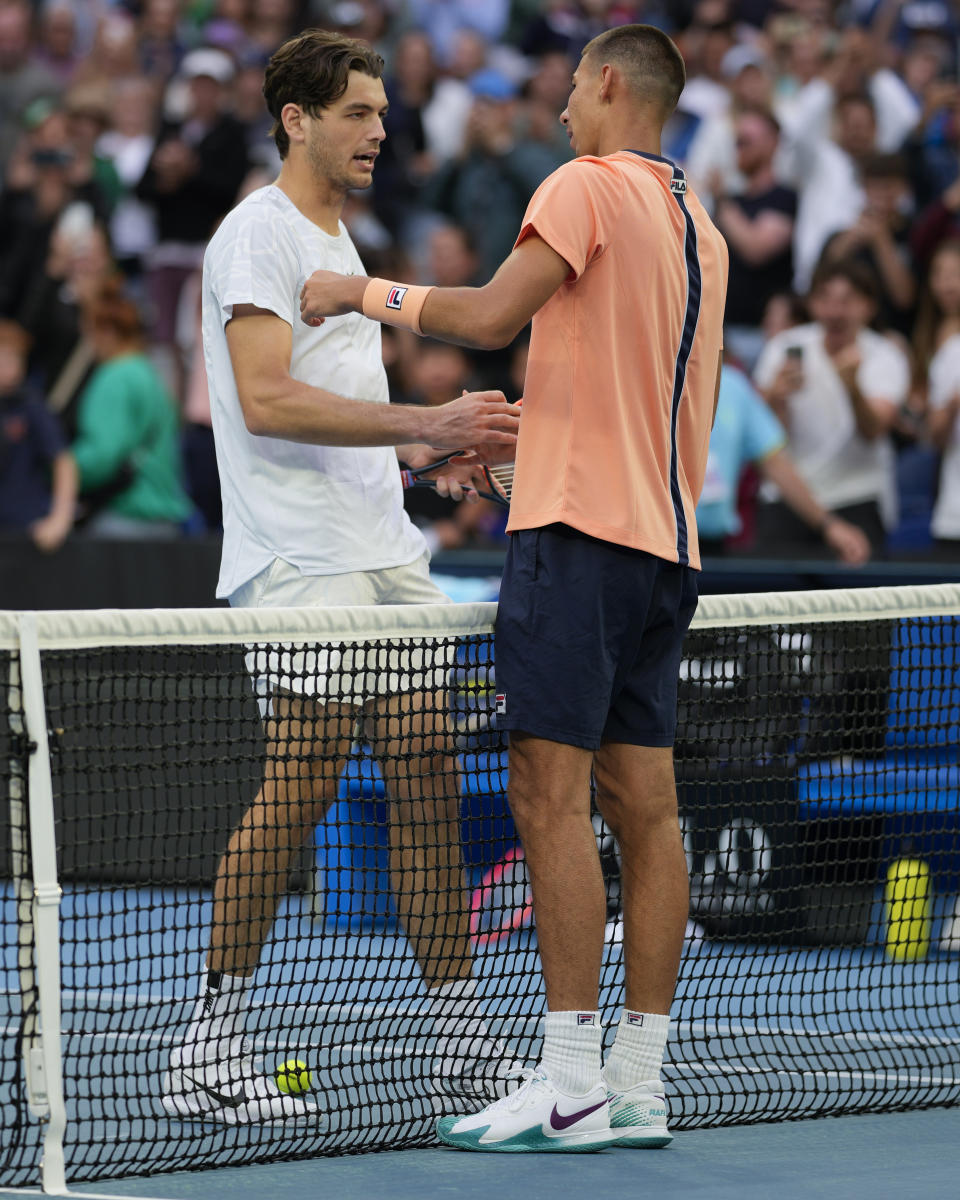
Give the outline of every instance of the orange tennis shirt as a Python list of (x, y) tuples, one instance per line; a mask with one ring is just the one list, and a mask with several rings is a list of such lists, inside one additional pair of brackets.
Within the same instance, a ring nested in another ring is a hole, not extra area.
[(728, 259), (724, 240), (686, 184), (682, 170), (664, 158), (622, 150), (602, 158), (583, 156), (563, 165), (542, 183), (528, 206), (516, 245), (535, 233), (568, 262), (571, 275), (533, 318), (508, 532), (562, 522), (595, 537), (700, 568), (695, 512), (705, 473), (722, 335)]

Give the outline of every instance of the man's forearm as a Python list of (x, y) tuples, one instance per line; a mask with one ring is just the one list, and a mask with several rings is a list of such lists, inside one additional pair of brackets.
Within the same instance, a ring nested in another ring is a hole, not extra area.
[(78, 471), (74, 458), (67, 450), (56, 456), (53, 464), (50, 515), (64, 518), (72, 521), (76, 504), (78, 488)]
[(293, 379), (288, 379), (271, 388), (264, 388), (244, 399), (242, 405), (247, 429), (254, 435), (312, 444), (361, 447), (410, 444), (428, 442), (429, 411), (420, 406), (377, 403), (347, 398)]
[(498, 349), (509, 344), (520, 330), (508, 328), (499, 313), (490, 310), (491, 306), (485, 303), (484, 288), (434, 288), (427, 297), (421, 314), (420, 321), (424, 335), (474, 349)]

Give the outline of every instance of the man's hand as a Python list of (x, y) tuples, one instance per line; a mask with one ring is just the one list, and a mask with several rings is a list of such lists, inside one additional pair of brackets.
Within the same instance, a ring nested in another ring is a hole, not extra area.
[(53, 512), (31, 524), (29, 531), (32, 539), (37, 548), (46, 553), (51, 553), (57, 550), (66, 539), (72, 527), (72, 515)]
[(423, 477), (434, 479), (438, 493), (455, 501), (465, 500), (473, 504), (479, 500), (478, 489), (488, 490), (489, 486), (482, 461), (476, 453), (469, 451)]
[(859, 348), (856, 343), (852, 343), (830, 357), (837, 373), (848, 392), (852, 391), (856, 386), (857, 373), (861, 364), (862, 358)]
[(823, 538), (827, 545), (834, 551), (841, 562), (853, 566), (861, 566), (870, 559), (871, 548), (869, 540), (860, 528), (836, 516), (828, 517), (823, 529)]
[(520, 417), (520, 407), (507, 402), (501, 391), (466, 392), (457, 399), (430, 409), (424, 415), (430, 444), (440, 448), (476, 450), (479, 460), (488, 463), (513, 461)]
[(804, 374), (801, 360), (798, 356), (786, 354), (777, 372), (763, 393), (769, 405), (783, 418), (789, 398), (804, 386)]
[(313, 273), (303, 286), (300, 296), (300, 308), (301, 320), (309, 326), (316, 327), (322, 324), (325, 317), (362, 311), (363, 295), (370, 278), (364, 276), (347, 276), (324, 270), (318, 270)]

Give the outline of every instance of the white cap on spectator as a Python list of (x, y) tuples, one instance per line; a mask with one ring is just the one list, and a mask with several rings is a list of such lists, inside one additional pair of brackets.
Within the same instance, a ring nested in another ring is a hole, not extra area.
[(735, 79), (746, 67), (753, 67), (763, 70), (768, 66), (767, 59), (759, 49), (749, 44), (737, 44), (727, 51), (721, 62), (721, 72), (726, 79)]
[(201, 77), (209, 77), (222, 84), (227, 84), (233, 79), (235, 72), (234, 62), (227, 53), (213, 48), (201, 48), (192, 51), (186, 55), (182, 61), (179, 74), (186, 79)]

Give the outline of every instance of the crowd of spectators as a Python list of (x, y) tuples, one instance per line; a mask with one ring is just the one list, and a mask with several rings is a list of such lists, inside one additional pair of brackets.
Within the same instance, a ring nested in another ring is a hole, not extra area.
[[(200, 341), (198, 277), (206, 241), (236, 199), (274, 179), (279, 162), (261, 92), (265, 63), (286, 36), (315, 24), (369, 40), (386, 59), (387, 135), (371, 191), (351, 194), (343, 217), (370, 272), (448, 286), (482, 284), (509, 252), (527, 203), (542, 179), (571, 155), (559, 118), (582, 46), (602, 29), (632, 20), (656, 24), (676, 38), (687, 64), (688, 84), (665, 134), (663, 153), (681, 165), (730, 244), (723, 398), (701, 513), (709, 553), (752, 552), (774, 557), (960, 556), (960, 14), (947, 0), (245, 0), (0, 0), (0, 532), (29, 536), (45, 551), (75, 537), (180, 537), (219, 528), (219, 496)], [(482, 357), (385, 328), (384, 355), (394, 401), (433, 405), (479, 384), (522, 396), (526, 343)], [(492, 545), (504, 537), (501, 513), (416, 492), (410, 509), (436, 547)]]

